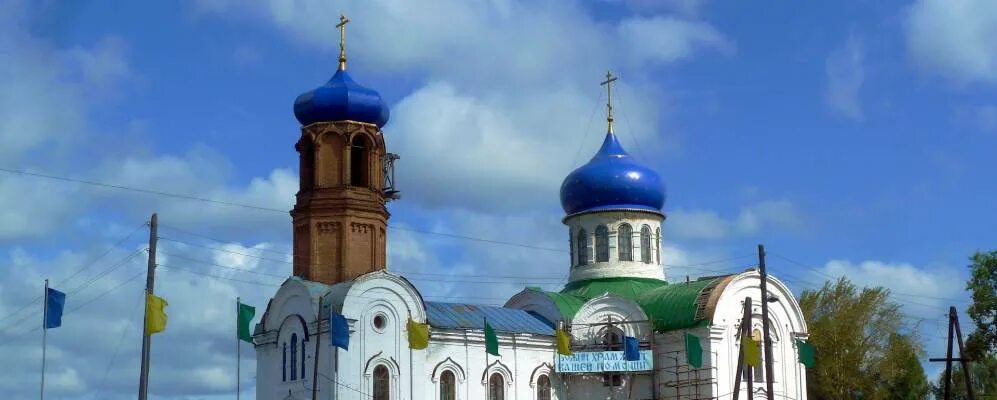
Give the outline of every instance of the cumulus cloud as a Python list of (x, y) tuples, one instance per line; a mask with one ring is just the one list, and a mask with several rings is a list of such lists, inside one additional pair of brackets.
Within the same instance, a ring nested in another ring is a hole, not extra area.
[[(222, 0), (198, 3), (204, 14), (263, 19), (301, 43), (328, 50), (337, 45), (335, 27), (328, 23), (328, 16), (346, 12), (355, 23), (349, 25), (348, 57), (377, 66), (377, 73), (402, 73), (419, 76), (423, 83), (393, 106), (392, 120), (386, 128), (389, 149), (402, 155), (398, 171), (407, 200), (429, 206), (470, 207), (476, 210), (508, 210), (525, 206), (555, 207), (556, 189), (565, 175), (598, 148), (604, 125), (584, 126), (602, 90), (597, 84), (608, 66), (623, 77), (617, 91), (625, 104), (618, 104), (629, 131), (620, 135), (635, 154), (660, 152), (674, 145), (660, 129), (663, 94), (647, 80), (653, 67), (688, 59), (701, 51), (733, 49), (733, 43), (704, 21), (669, 15), (630, 16), (611, 23), (596, 20), (589, 9), (576, 2), (470, 2), (441, 0), (415, 3), (383, 2), (348, 2), (339, 6), (324, 1), (255, 3), (258, 7), (242, 7)], [(502, 162), (511, 154), (518, 158), (516, 163)]]
[[(945, 313), (948, 305), (966, 300), (966, 294), (960, 285), (952, 285), (954, 272), (952, 267), (938, 268), (919, 267), (910, 263), (869, 260), (858, 262), (838, 259), (829, 261), (820, 269), (809, 274), (809, 279), (814, 282), (822, 282), (831, 277), (844, 277), (861, 287), (884, 287), (891, 291), (893, 301), (903, 305), (905, 314), (915, 318), (927, 318), (932, 319)], [(957, 277), (955, 281), (962, 281)]]
[(664, 226), (666, 236), (671, 235), (681, 239), (720, 239), (729, 237), (755, 234), (766, 228), (771, 228), (787, 230), (796, 230), (802, 228), (806, 222), (802, 213), (795, 204), (787, 200), (767, 200), (748, 205), (741, 209), (737, 215), (731, 218), (725, 218), (715, 211), (705, 210), (686, 210), (680, 209), (670, 212), (668, 220)]
[(987, 0), (919, 0), (909, 7), (906, 14), (906, 39), (909, 53), (914, 62), (922, 68), (945, 77), (959, 84), (967, 84), (977, 82), (997, 84), (997, 42), (992, 39), (997, 36), (997, 3)]
[(862, 41), (853, 35), (847, 40), (843, 46), (833, 51), (828, 57), (825, 63), (826, 84), (825, 101), (831, 109), (852, 120), (861, 120), (863, 116), (860, 98), (860, 91), (865, 79), (864, 64), (865, 53)]

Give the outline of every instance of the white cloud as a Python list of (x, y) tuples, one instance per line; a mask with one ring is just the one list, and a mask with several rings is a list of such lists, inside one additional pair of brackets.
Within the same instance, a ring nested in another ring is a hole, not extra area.
[(846, 260), (831, 260), (818, 272), (811, 273), (810, 278), (816, 282), (822, 282), (831, 277), (845, 277), (860, 287), (883, 287), (889, 289), (893, 295), (891, 300), (904, 306), (903, 312), (910, 316), (931, 318), (944, 314), (948, 305), (967, 297), (961, 285), (952, 285), (953, 280), (960, 281), (961, 273), (948, 268), (929, 269), (902, 262), (887, 262), (875, 260), (867, 260), (856, 263)]
[(967, 84), (977, 82), (997, 84), (997, 41), (992, 39), (997, 36), (997, 3), (989, 0), (918, 0), (907, 10), (906, 29), (906, 38), (909, 52), (914, 62), (926, 70), (939, 74), (959, 84)]
[(825, 64), (826, 84), (825, 101), (831, 109), (853, 120), (862, 120), (863, 116), (860, 97), (860, 91), (864, 82), (865, 74), (864, 63), (865, 53), (862, 41), (852, 34), (843, 46), (833, 51), (828, 57)]
[[(616, 22), (599, 21), (577, 2), (472, 2), (440, 0), (415, 3), (386, 1), (333, 3), (323, 1), (254, 3), (256, 8), (219, 1), (198, 3), (204, 13), (232, 18), (248, 17), (265, 20), (300, 43), (330, 50), (337, 45), (335, 28), (328, 17), (343, 12), (351, 18), (347, 48), (350, 59), (369, 67), (353, 75), (405, 73), (424, 83), (393, 106), (391, 122), (385, 127), (389, 149), (402, 155), (399, 183), (408, 201), (430, 206), (458, 206), (481, 210), (507, 210), (528, 205), (554, 207), (559, 181), (598, 147), (605, 129), (598, 121), (586, 133), (585, 124), (602, 90), (597, 84), (608, 66), (623, 77), (618, 85), (621, 138), (641, 144), (625, 143), (636, 153), (662, 152), (670, 142), (660, 130), (662, 97), (658, 87), (648, 83), (654, 67), (686, 59), (703, 50), (731, 50), (734, 45), (706, 22), (664, 15), (628, 17)], [(519, 159), (517, 163), (499, 162), (512, 154)]]
[(622, 41), (621, 45), (626, 47), (631, 56), (636, 63), (656, 62), (665, 63), (677, 61), (692, 56), (695, 50), (714, 48), (729, 51), (733, 48), (725, 37), (708, 24), (702, 22), (686, 20), (673, 17), (656, 16), (649, 18), (632, 18), (622, 21), (618, 27), (618, 31)]
[(678, 238), (687, 239), (719, 239), (735, 236), (753, 235), (767, 228), (787, 230), (797, 230), (804, 226), (805, 220), (799, 208), (793, 203), (787, 200), (766, 200), (743, 207), (735, 217), (726, 219), (715, 211), (701, 210), (686, 210), (680, 209), (669, 212), (664, 228), (666, 237), (673, 235)]

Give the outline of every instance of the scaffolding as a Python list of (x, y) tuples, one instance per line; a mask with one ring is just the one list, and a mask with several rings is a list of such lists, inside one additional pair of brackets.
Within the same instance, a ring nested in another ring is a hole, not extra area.
[[(675, 400), (697, 400), (716, 399), (719, 391), (718, 368), (712, 364), (698, 368), (693, 368), (685, 362), (686, 357), (684, 349), (665, 352), (656, 358), (661, 361), (668, 360), (668, 364), (661, 362), (655, 364), (654, 371), (658, 378), (658, 393), (660, 399)], [(710, 360), (717, 360), (717, 353), (712, 350)]]

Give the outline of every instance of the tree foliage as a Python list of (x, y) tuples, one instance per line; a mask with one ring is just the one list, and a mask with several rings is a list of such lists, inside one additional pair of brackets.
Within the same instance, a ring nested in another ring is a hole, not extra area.
[[(969, 364), (970, 377), (976, 399), (997, 399), (997, 356), (991, 355)], [(953, 366), (951, 377), (951, 389), (952, 399), (957, 400), (964, 400), (968, 399), (965, 382), (961, 366), (957, 361)], [(945, 375), (943, 370), (939, 375), (936, 381), (932, 386), (932, 391), (937, 399), (944, 399), (944, 381)]]
[(808, 323), (810, 333), (809, 342), (815, 347), (817, 362), (815, 368), (807, 371), (809, 397), (817, 399), (924, 399), (928, 391), (927, 380), (918, 360), (923, 351), (915, 332), (904, 333), (903, 318), (899, 305), (888, 300), (888, 290), (880, 287), (859, 289), (844, 277), (834, 282), (826, 282), (820, 290), (802, 292), (799, 304)]
[(977, 252), (971, 257), (970, 278), (967, 283), (967, 288), (971, 293), (971, 304), (966, 312), (975, 325), (975, 330), (969, 336), (967, 342), (967, 352), (970, 357), (976, 359), (983, 359), (988, 354), (992, 355), (997, 353), (997, 251)]

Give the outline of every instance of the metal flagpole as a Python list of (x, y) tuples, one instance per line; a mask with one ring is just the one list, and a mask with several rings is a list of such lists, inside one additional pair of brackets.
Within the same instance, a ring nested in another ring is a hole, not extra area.
[(47, 322), (48, 300), (48, 294), (49, 280), (45, 278), (44, 290), (43, 294), (44, 298), (42, 327), (43, 333), (43, 342), (41, 370), (40, 399), (44, 400), (44, 387), (45, 381), (46, 359), (47, 333)]
[(241, 339), (239, 336), (240, 318), (240, 297), (237, 297), (236, 308), (236, 339), (237, 354), (236, 377), (236, 400), (240, 400), (241, 389), (240, 391), (241, 377), (240, 371), (241, 365)]

